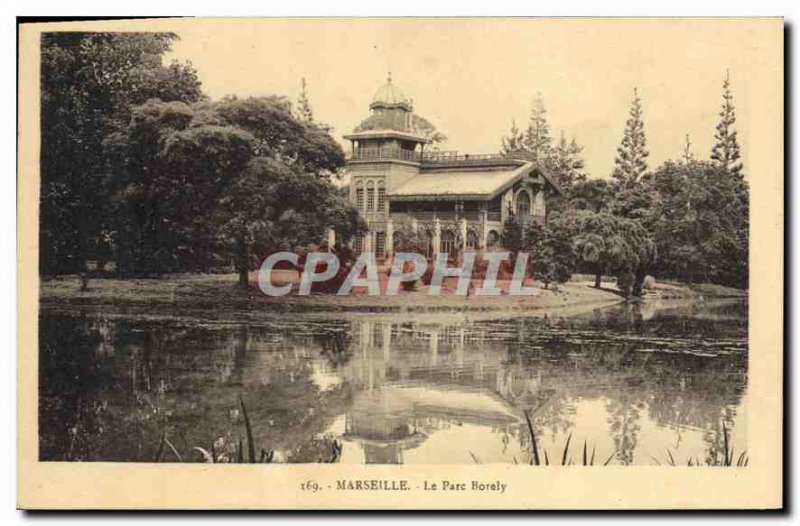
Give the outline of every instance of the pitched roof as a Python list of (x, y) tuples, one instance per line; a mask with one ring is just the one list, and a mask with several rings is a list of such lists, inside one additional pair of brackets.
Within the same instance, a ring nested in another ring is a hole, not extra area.
[[(460, 170), (433, 172), (424, 172), (389, 192), (389, 196), (395, 200), (412, 200), (424, 198), (453, 199), (476, 199), (485, 200), (492, 199), (520, 179), (531, 172), (535, 167), (534, 163), (528, 162), (518, 167), (509, 167), (505, 169)], [(541, 174), (552, 185), (553, 183), (547, 175)]]

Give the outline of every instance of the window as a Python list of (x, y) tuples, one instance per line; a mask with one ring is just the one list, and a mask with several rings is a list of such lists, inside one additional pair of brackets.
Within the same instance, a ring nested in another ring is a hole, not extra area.
[(539, 216), (544, 216), (546, 212), (545, 203), (544, 192), (540, 190), (536, 194), (534, 199), (533, 208), (533, 214)]
[(530, 215), (531, 205), (530, 196), (526, 190), (521, 190), (517, 197), (517, 215), (522, 217)]
[(496, 231), (492, 230), (488, 233), (487, 239), (487, 243), (488, 247), (494, 247), (498, 246), (499, 242), (499, 235)]
[(384, 212), (386, 208), (386, 192), (385, 187), (383, 182), (379, 182), (378, 189), (377, 208), (378, 212)]
[(356, 206), (359, 211), (363, 210), (364, 204), (364, 189), (362, 183), (359, 182), (356, 188)]
[(375, 211), (375, 200), (374, 183), (371, 181), (369, 181), (366, 186), (367, 196), (367, 202), (366, 211)]
[(440, 252), (450, 254), (455, 251), (455, 238), (454, 233), (447, 231), (441, 233)]
[(467, 234), (467, 250), (476, 250), (478, 247), (478, 236), (474, 231), (470, 230)]
[(354, 239), (354, 249), (357, 254), (360, 254), (363, 250), (363, 236), (356, 236)]
[(376, 256), (383, 256), (384, 254), (386, 236), (385, 232), (376, 232), (375, 237), (375, 252)]

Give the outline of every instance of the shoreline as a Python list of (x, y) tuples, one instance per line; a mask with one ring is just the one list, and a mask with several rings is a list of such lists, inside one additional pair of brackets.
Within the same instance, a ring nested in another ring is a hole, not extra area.
[(658, 284), (647, 297), (629, 301), (607, 286), (596, 290), (588, 281), (569, 282), (559, 286), (557, 290), (545, 289), (537, 282), (537, 296), (515, 296), (503, 295), (495, 297), (455, 296), (450, 289), (440, 296), (428, 295), (425, 286), (413, 292), (401, 291), (397, 296), (369, 296), (358, 293), (346, 296), (316, 293), (306, 296), (269, 297), (260, 292), (252, 274), (249, 290), (236, 289), (236, 274), (185, 274), (156, 279), (92, 279), (88, 291), (80, 291), (78, 276), (65, 276), (42, 281), (39, 288), (41, 309), (97, 310), (138, 315), (170, 315), (178, 312), (216, 318), (234, 314), (238, 317), (255, 318), (266, 315), (294, 313), (311, 315), (337, 313), (353, 315), (444, 314), (524, 314), (532, 316), (574, 315), (630, 301), (652, 301), (676, 299), (704, 299), (731, 297), (747, 298), (746, 292), (717, 286), (700, 290), (673, 283)]

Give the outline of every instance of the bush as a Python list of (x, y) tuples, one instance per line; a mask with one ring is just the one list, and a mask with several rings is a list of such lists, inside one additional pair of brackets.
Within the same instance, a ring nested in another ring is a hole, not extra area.
[(647, 275), (644, 280), (642, 286), (643, 290), (652, 290), (654, 287), (656, 282), (653, 276)]
[(626, 298), (630, 296), (632, 287), (634, 282), (634, 275), (630, 272), (625, 272), (620, 274), (617, 278), (617, 286), (622, 294)]

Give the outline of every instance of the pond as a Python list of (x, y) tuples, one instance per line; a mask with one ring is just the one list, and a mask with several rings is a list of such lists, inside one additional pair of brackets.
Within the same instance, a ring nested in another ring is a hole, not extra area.
[(585, 457), (595, 465), (718, 464), (724, 448), (725, 430), (736, 458), (747, 450), (747, 302), (722, 300), (701, 302), (649, 302), (642, 305), (625, 304), (570, 317), (449, 314), (401, 315), (264, 315), (246, 322), (205, 318), (201, 315), (131, 315), (43, 307), (40, 316), (39, 385), (39, 452), (41, 460), (140, 462), (165, 461), (201, 461), (209, 454), (221, 461), (236, 461), (243, 446), (247, 451), (246, 411), (258, 455), (276, 462), (411, 463), (530, 463), (534, 457), (525, 411), (529, 413), (541, 462), (582, 464)]

